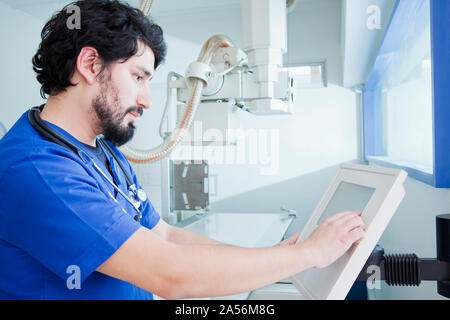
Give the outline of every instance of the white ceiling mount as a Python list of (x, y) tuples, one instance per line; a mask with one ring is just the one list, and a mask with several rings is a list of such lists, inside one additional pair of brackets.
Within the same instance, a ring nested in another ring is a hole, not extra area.
[(249, 66), (253, 69), (259, 89), (259, 96), (269, 98), (274, 97), (274, 85), (278, 80), (278, 73), (283, 61), (283, 55), (287, 50), (287, 27), (286, 6), (283, 0), (243, 0), (242, 5), (243, 37), (243, 49), (248, 55)]

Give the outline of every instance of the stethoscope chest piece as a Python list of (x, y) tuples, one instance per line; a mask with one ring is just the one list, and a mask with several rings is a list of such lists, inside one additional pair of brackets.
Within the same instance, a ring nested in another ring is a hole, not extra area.
[(147, 196), (145, 191), (141, 188), (137, 190), (137, 195), (139, 199), (141, 202), (145, 202), (147, 200)]

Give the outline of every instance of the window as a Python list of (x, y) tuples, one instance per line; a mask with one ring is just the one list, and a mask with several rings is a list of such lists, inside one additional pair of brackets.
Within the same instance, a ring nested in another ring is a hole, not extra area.
[[(450, 7), (447, 0), (398, 0), (395, 7), (383, 41), (363, 92), (364, 116), (364, 139), (366, 161), (391, 167), (399, 167), (407, 171), (410, 176), (436, 187), (450, 187), (450, 129), (443, 126), (450, 121), (448, 109), (445, 104), (448, 100), (449, 82), (443, 78), (449, 73), (448, 50), (448, 28), (443, 26)], [(442, 116), (447, 116), (447, 121), (443, 121)]]

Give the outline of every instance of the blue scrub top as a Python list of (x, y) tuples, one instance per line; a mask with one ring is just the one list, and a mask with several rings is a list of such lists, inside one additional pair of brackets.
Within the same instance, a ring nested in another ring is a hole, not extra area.
[[(39, 134), (30, 124), (27, 110), (0, 141), (0, 299), (153, 299), (152, 294), (131, 284), (94, 271), (104, 262), (141, 226), (151, 229), (159, 222), (160, 217), (148, 199), (141, 207), (142, 217), (140, 224), (134, 220), (136, 212), (132, 207), (90, 164), (86, 164), (72, 151), (48, 140)], [(111, 170), (122, 191), (127, 194), (126, 180), (118, 165), (110, 154), (106, 151), (106, 155), (111, 164)], [(137, 185), (136, 175), (125, 157), (113, 144), (109, 144)], [(87, 152), (82, 143), (60, 128), (47, 122), (55, 130)], [(105, 173), (109, 174), (103, 164), (97, 163)]]

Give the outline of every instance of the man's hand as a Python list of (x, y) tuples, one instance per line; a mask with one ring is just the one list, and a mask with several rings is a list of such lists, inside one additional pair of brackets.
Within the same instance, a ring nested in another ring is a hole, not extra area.
[(345, 211), (337, 214), (323, 221), (310, 236), (309, 238), (302, 243), (309, 251), (315, 268), (324, 268), (332, 263), (340, 257), (351, 247), (353, 243), (360, 243), (365, 234), (364, 227), (364, 223), (361, 217), (361, 212), (353, 211)]

